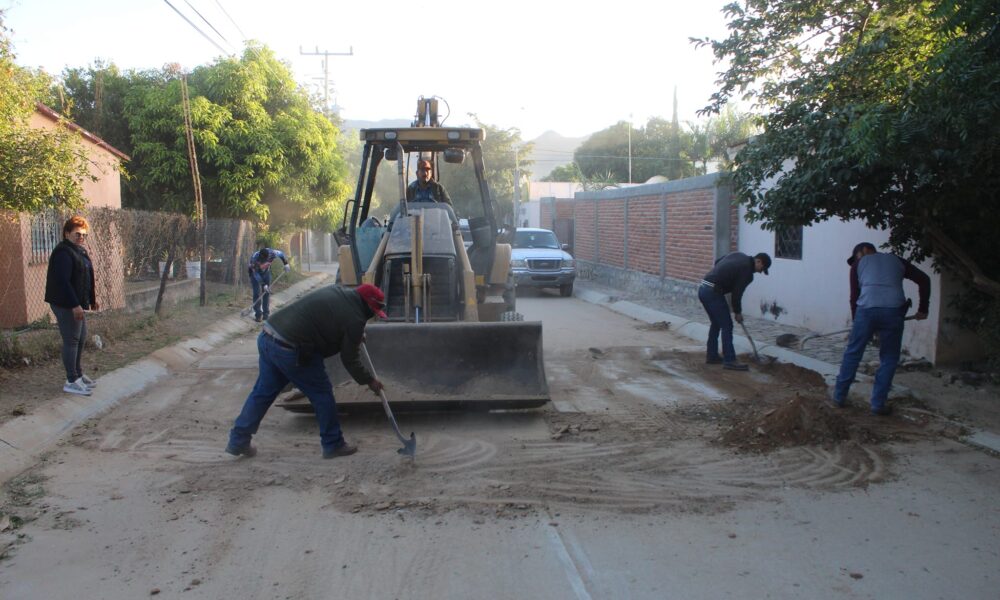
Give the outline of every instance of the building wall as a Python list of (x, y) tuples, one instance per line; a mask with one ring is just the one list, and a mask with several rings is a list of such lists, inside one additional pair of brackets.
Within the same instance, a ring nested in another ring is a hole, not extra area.
[[(88, 156), (88, 169), (90, 173), (96, 180), (85, 179), (82, 183), (83, 196), (87, 201), (87, 206), (91, 208), (121, 208), (121, 190), (119, 169), (121, 164), (120, 158), (107, 150), (85, 139), (80, 138)], [(29, 123), (31, 127), (50, 129), (55, 129), (62, 126), (45, 115), (36, 111), (32, 114)]]
[[(849, 328), (851, 324), (849, 270), (846, 261), (857, 242), (868, 241), (879, 247), (888, 240), (889, 232), (869, 229), (860, 221), (827, 221), (804, 228), (801, 260), (774, 258), (769, 276), (758, 274), (744, 295), (743, 306), (748, 315), (760, 316), (821, 332)], [(931, 300), (928, 320), (907, 322), (902, 346), (913, 357), (923, 357), (935, 363), (948, 356), (954, 359), (955, 349), (942, 353), (939, 340), (943, 329), (952, 328), (950, 335), (955, 336), (959, 333), (954, 326), (945, 324), (941, 306), (942, 290), (942, 277), (927, 264), (917, 264), (931, 278)], [(752, 255), (763, 251), (775, 257), (775, 234), (740, 219), (740, 251)], [(919, 297), (917, 285), (906, 279), (903, 290), (915, 305), (910, 314), (915, 312)]]

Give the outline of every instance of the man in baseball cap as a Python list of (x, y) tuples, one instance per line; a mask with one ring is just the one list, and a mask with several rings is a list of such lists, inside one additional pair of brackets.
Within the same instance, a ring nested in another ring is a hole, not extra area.
[(418, 161), (417, 166), (417, 179), (409, 184), (406, 194), (406, 198), (407, 202), (442, 202), (451, 205), (451, 199), (442, 185), (433, 179), (433, 166), (430, 160), (423, 159)]
[(376, 394), (384, 387), (365, 367), (360, 359), (360, 347), (367, 322), (375, 317), (386, 318), (384, 293), (374, 285), (365, 284), (353, 289), (334, 285), (319, 289), (280, 309), (265, 323), (257, 340), (260, 370), (257, 380), (231, 430), (226, 452), (236, 456), (253, 457), (257, 452), (251, 441), (267, 411), (277, 396), (290, 381), (312, 402), (319, 425), (323, 459), (355, 454), (357, 446), (345, 440), (339, 423), (333, 389), (324, 365), (324, 359), (339, 353), (344, 366), (358, 384), (367, 386)]

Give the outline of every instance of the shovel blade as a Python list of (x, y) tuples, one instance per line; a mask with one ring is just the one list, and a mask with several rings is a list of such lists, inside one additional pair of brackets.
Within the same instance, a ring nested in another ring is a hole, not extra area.
[(412, 431), (409, 440), (403, 440), (404, 447), (398, 449), (397, 453), (404, 456), (415, 457), (416, 445), (415, 435)]

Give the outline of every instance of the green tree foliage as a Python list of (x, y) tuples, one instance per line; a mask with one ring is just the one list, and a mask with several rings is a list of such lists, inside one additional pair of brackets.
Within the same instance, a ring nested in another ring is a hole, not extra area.
[[(728, 63), (707, 111), (718, 111), (726, 102), (741, 96), (752, 98), (764, 112), (763, 133), (737, 155), (734, 179), (737, 197), (747, 206), (749, 217), (771, 228), (785, 224), (806, 224), (831, 218), (862, 219), (871, 227), (891, 228), (891, 245), (919, 259), (931, 255), (956, 267), (978, 289), (1000, 299), (1000, 265), (987, 232), (1000, 229), (1000, 77), (1000, 20), (996, 3), (988, 0), (890, 1), (875, 3), (858, 0), (820, 0), (813, 2), (756, 0), (727, 6), (730, 33), (727, 39), (695, 41), (710, 45), (717, 59)], [(760, 183), (775, 178), (773, 189), (765, 190)]]
[(629, 133), (631, 128), (632, 182), (641, 183), (656, 175), (664, 176), (671, 180), (697, 175), (697, 167), (691, 155), (693, 140), (691, 133), (683, 130), (677, 124), (659, 117), (653, 117), (642, 128), (634, 128), (627, 121), (622, 121), (590, 136), (574, 153), (574, 160), (586, 180), (595, 179), (606, 180), (608, 172), (614, 182), (629, 182)]
[[(738, 96), (751, 97), (764, 112), (763, 133), (737, 155), (734, 176), (736, 196), (747, 206), (749, 217), (771, 228), (786, 224), (806, 224), (831, 218), (862, 219), (869, 227), (891, 228), (890, 245), (914, 258), (932, 257), (963, 277), (974, 291), (962, 300), (967, 323), (994, 340), (993, 357), (1000, 364), (1000, 265), (990, 233), (1000, 229), (1000, 49), (1000, 14), (995, 0), (889, 0), (877, 3), (858, 0), (819, 0), (812, 2), (751, 1), (727, 6), (729, 38), (695, 42), (710, 45), (717, 59), (728, 63), (707, 111), (714, 111)], [(761, 188), (765, 180), (775, 180), (771, 190)]]
[(558, 166), (551, 170), (549, 174), (541, 180), (545, 182), (583, 182), (585, 178), (579, 166), (574, 161), (568, 164)]
[[(513, 214), (513, 205), (515, 170), (519, 171), (522, 179), (521, 188), (522, 202), (527, 198), (527, 186), (525, 182), (529, 180), (533, 161), (526, 158), (531, 155), (533, 143), (524, 143), (518, 128), (506, 128), (484, 123), (474, 114), (469, 114), (478, 127), (483, 129), (485, 138), (482, 145), (484, 158), (486, 179), (497, 205), (496, 209), (498, 222), (510, 222)], [(457, 214), (461, 217), (482, 215), (480, 195), (472, 161), (468, 160), (461, 165), (446, 164), (442, 161), (439, 166), (439, 181), (447, 188)]]
[[(195, 69), (188, 78), (192, 122), (205, 203), (209, 215), (249, 218), (277, 229), (290, 224), (330, 229), (338, 225), (349, 188), (347, 169), (341, 147), (341, 134), (332, 122), (314, 107), (308, 94), (295, 83), (289, 68), (266, 47), (251, 42), (239, 58), (225, 58)], [(70, 69), (64, 73), (61, 91), (80, 120), (133, 157), (123, 203), (130, 207), (192, 211), (193, 191), (184, 132), (180, 79), (176, 70), (119, 72), (113, 65), (97, 64), (87, 69)]]
[(29, 212), (52, 207), (76, 208), (83, 204), (81, 183), (89, 176), (86, 152), (77, 134), (65, 127), (47, 128), (34, 128), (29, 125), (29, 119), (35, 110), (36, 102), (43, 99), (50, 79), (43, 73), (36, 73), (16, 65), (14, 52), (0, 11), (0, 209)]

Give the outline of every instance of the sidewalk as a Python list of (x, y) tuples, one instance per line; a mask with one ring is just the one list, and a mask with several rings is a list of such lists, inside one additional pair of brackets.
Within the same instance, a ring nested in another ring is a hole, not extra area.
[[(202, 359), (216, 348), (236, 336), (254, 331), (259, 325), (251, 320), (235, 314), (215, 324), (198, 337), (190, 338), (160, 349), (142, 359), (101, 376), (91, 397), (60, 394), (44, 407), (29, 414), (12, 419), (0, 426), (0, 483), (5, 482), (31, 465), (66, 433), (84, 421), (114, 407), (127, 398), (141, 392), (149, 386), (170, 375), (171, 371), (188, 366)], [(273, 308), (278, 308), (320, 285), (333, 282), (337, 264), (312, 263), (312, 276), (274, 295), (271, 302)]]
[[(574, 296), (588, 302), (605, 306), (611, 310), (649, 324), (667, 322), (671, 331), (702, 343), (708, 339), (709, 319), (700, 304), (673, 302), (667, 299), (642, 296), (577, 278)], [(777, 336), (784, 333), (790, 333), (800, 336), (816, 333), (803, 328), (784, 325), (771, 320), (746, 316), (744, 324), (753, 338), (759, 354), (817, 372), (823, 376), (828, 385), (832, 385), (839, 371), (839, 365), (846, 343), (846, 334), (811, 340), (804, 350), (779, 347), (774, 343)], [(961, 440), (973, 446), (1000, 454), (1000, 435), (994, 432), (1000, 430), (985, 411), (978, 420), (974, 409), (967, 422), (959, 423), (972, 431)], [(934, 407), (939, 398), (932, 396), (935, 392), (898, 385), (899, 372), (889, 397), (894, 400), (913, 398)], [(859, 373), (851, 391), (849, 401), (853, 404), (862, 406), (867, 405), (871, 390), (872, 377)], [(734, 345), (739, 354), (752, 354), (752, 346), (746, 336), (734, 333)], [(878, 360), (877, 349), (869, 347), (861, 363)], [(936, 417), (951, 422), (955, 419), (934, 411)]]

